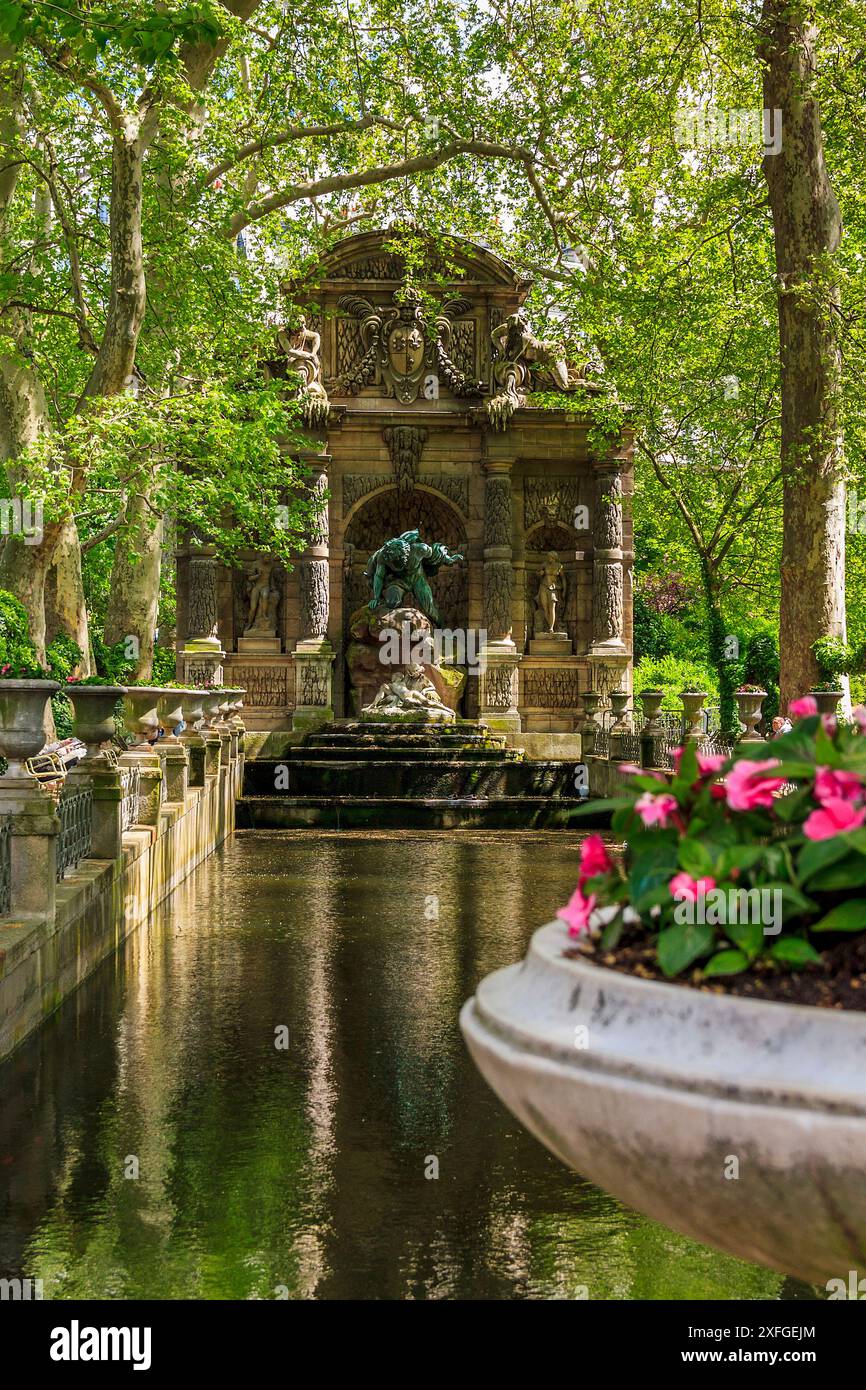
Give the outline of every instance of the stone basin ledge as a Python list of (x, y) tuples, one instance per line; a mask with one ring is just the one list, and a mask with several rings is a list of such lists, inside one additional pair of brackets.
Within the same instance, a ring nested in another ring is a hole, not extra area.
[(679, 985), (644, 980), (562, 954), (570, 944), (565, 924), (556, 921), (536, 931), (524, 961), (487, 976), (461, 1011), (461, 1026), (471, 1054), (487, 1082), (522, 1123), (563, 1162), (636, 1209), (685, 1234), (738, 1256), (822, 1285), (855, 1269), (866, 1275), (866, 1015), (707, 993)]

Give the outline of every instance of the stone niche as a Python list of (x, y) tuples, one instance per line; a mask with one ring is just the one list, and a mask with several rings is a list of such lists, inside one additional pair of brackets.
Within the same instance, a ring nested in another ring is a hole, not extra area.
[[(530, 284), (488, 249), (460, 241), (429, 247), (421, 298), (407, 282), (404, 263), (382, 231), (349, 238), (330, 250), (308, 282), (287, 286), (287, 316), (297, 327), (278, 331), (269, 373), (281, 376), (289, 366), (300, 376), (312, 488), (322, 495), (319, 530), (289, 570), (251, 553), (232, 571), (218, 564), (205, 547), (187, 544), (178, 551), (178, 645), (181, 671), (198, 679), (203, 668), (247, 690), (245, 718), (250, 728), (291, 729), (355, 715), (345, 659), (350, 617), (370, 595), (364, 572), (369, 557), (387, 537), (413, 528), (465, 555), (465, 563), (441, 571), (432, 585), (444, 628), (460, 635), (469, 671), (460, 713), (506, 730), (570, 735), (578, 726), (583, 692), (629, 688), (631, 663), (631, 443), (626, 436), (604, 457), (594, 457), (589, 446), (591, 397), (605, 385), (562, 359), (555, 346), (535, 337), (522, 307)], [(549, 410), (531, 404), (536, 390), (569, 396), (568, 409)]]

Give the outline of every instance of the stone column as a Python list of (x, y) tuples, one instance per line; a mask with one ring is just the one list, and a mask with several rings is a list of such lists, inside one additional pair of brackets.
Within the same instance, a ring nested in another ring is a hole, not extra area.
[(86, 760), (85, 766), (89, 769), (92, 786), (92, 825), (90, 857), (95, 859), (116, 860), (122, 852), (122, 810), (123, 792), (119, 768), (97, 758)]
[(518, 710), (518, 669), (520, 658), (512, 637), (514, 580), (512, 541), (513, 529), (511, 480), (512, 459), (487, 458), (484, 463), (485, 478), (484, 581), (484, 624), (486, 632), (481, 649), (481, 682), (479, 715), (481, 722), (491, 728), (520, 732), (520, 718)]
[(333, 718), (332, 677), (335, 654), (328, 637), (330, 585), (329, 534), (328, 504), (323, 498), (328, 485), (327, 467), (330, 460), (327, 455), (317, 455), (309, 460), (314, 472), (309, 486), (317, 505), (315, 511), (316, 520), (309, 543), (299, 565), (300, 611), (300, 636), (292, 656), (295, 667), (295, 708), (293, 714), (293, 729), (311, 729)]
[(55, 801), (36, 779), (29, 776), (16, 777), (7, 775), (0, 779), (0, 815), (10, 817), (11, 841), (10, 845), (11, 895), (10, 915), (16, 919), (42, 919), (53, 924), (56, 896), (57, 852), (60, 827), (60, 821)]
[(188, 635), (181, 653), (186, 680), (196, 687), (221, 684), (223, 677), (223, 662), (225, 654), (218, 633), (218, 607), (216, 573), (217, 562), (213, 550), (202, 548), (190, 554), (188, 576)]
[(622, 672), (628, 665), (629, 653), (624, 641), (624, 564), (621, 460), (609, 458), (593, 464), (594, 482), (592, 517), (593, 556), (592, 637), (588, 652), (593, 670), (593, 688), (604, 697), (619, 687)]

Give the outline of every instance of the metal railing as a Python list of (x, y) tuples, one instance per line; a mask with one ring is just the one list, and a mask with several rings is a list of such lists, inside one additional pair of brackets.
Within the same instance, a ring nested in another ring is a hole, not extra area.
[(138, 766), (122, 766), (120, 770), (122, 794), (121, 811), (121, 828), (124, 833), (139, 821), (139, 803), (140, 771)]
[(0, 822), (0, 916), (7, 915), (11, 909), (11, 820), (7, 817)]
[(76, 867), (80, 860), (87, 857), (90, 852), (92, 832), (92, 792), (89, 787), (75, 790), (63, 789), (58, 799), (58, 810), (61, 826), (57, 846), (57, 880), (61, 881), (67, 870)]

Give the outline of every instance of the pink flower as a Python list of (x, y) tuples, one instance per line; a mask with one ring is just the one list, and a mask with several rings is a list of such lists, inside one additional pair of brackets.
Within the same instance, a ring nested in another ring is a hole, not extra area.
[(655, 770), (642, 768), (635, 764), (623, 763), (618, 766), (619, 772), (626, 776), (631, 776), (640, 775), (652, 777), (656, 780), (665, 781), (664, 774)]
[(582, 889), (586, 879), (612, 871), (613, 865), (601, 836), (597, 834), (592, 834), (582, 841), (580, 848), (579, 884)]
[(841, 833), (858, 828), (866, 821), (866, 808), (855, 809), (850, 802), (839, 798), (829, 798), (820, 809), (812, 812), (803, 824), (803, 832), (808, 839), (818, 841), (829, 839)]
[(758, 808), (768, 808), (772, 806), (775, 792), (784, 785), (784, 777), (764, 778), (758, 774), (781, 766), (779, 760), (748, 761), (744, 759), (736, 763), (727, 775), (725, 783), (725, 792), (728, 806), (735, 811), (748, 811)]
[(583, 894), (582, 889), (578, 885), (567, 904), (556, 912), (556, 917), (569, 925), (569, 936), (576, 937), (589, 930), (589, 919), (595, 908), (597, 900), (594, 894), (587, 897)]
[(678, 809), (677, 799), (673, 795), (666, 793), (656, 795), (650, 792), (646, 792), (635, 802), (635, 808), (645, 826), (659, 825), (661, 829), (665, 828)]
[(822, 803), (836, 799), (856, 801), (862, 799), (866, 790), (860, 777), (855, 772), (819, 767), (816, 772), (815, 781), (815, 798)]
[(816, 715), (818, 712), (818, 707), (816, 699), (811, 694), (795, 699), (789, 702), (788, 713), (791, 718), (804, 718)]
[(681, 746), (672, 749), (670, 754), (673, 766), (674, 772), (678, 773), (684, 750), (685, 749)]
[(692, 879), (689, 874), (683, 871), (673, 877), (669, 885), (671, 895), (681, 901), (696, 901), (700, 897), (704, 897), (709, 892), (716, 887), (716, 881), (711, 877), (704, 877), (698, 880)]
[(703, 777), (718, 775), (727, 761), (727, 755), (723, 754), (711, 755), (704, 755), (698, 752), (697, 757), (698, 767), (700, 772)]
[(835, 737), (838, 727), (837, 715), (828, 712), (821, 715), (821, 724), (826, 734), (831, 738)]
[(866, 734), (866, 707), (859, 705), (852, 709), (852, 715), (858, 726), (861, 734)]

